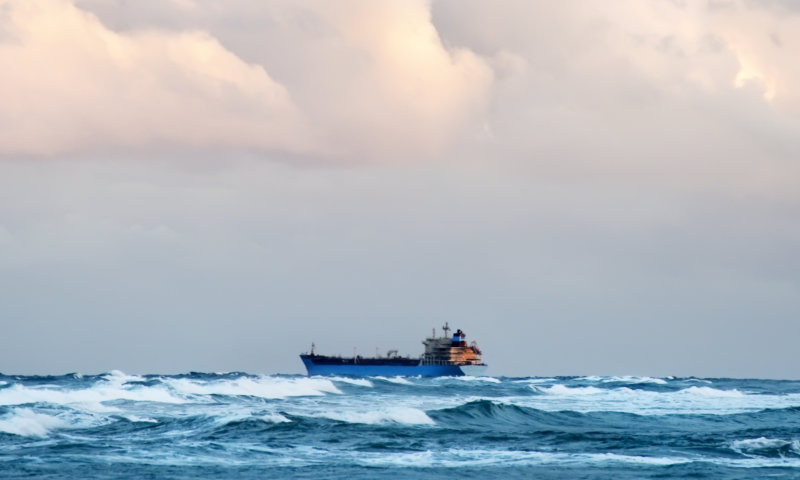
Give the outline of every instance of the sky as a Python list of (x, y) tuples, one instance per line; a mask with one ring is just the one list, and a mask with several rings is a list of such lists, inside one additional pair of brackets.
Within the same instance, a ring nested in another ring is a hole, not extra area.
[(608, 1), (344, 0), (0, 0), (0, 328), (0, 372), (10, 374), (218, 372), (305, 373), (298, 356), (314, 343), (322, 354), (370, 354), (377, 348), (418, 356), (423, 338), (447, 322), (479, 344), (493, 376), (606, 375), (799, 378), (797, 346), (800, 323), (800, 5), (790, 0), (612, 0)]

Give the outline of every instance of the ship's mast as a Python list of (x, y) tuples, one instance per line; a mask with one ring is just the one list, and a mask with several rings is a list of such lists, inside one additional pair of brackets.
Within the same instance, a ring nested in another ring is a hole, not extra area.
[(448, 332), (450, 331), (449, 326), (449, 322), (446, 322), (445, 326), (442, 327), (444, 332), (444, 338), (448, 338), (449, 336)]

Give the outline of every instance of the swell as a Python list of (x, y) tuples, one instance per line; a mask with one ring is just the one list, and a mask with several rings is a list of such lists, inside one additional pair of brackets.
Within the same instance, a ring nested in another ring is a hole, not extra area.
[(549, 411), (488, 400), (477, 400), (452, 408), (428, 412), (429, 416), (440, 426), (457, 429), (468, 428), (498, 431), (540, 431), (547, 430), (570, 431), (608, 431), (682, 433), (690, 432), (694, 434), (747, 431), (751, 433), (783, 431), (800, 431), (800, 407), (792, 407), (726, 415), (700, 414), (679, 414), (659, 416), (620, 412), (578, 412), (569, 410)]

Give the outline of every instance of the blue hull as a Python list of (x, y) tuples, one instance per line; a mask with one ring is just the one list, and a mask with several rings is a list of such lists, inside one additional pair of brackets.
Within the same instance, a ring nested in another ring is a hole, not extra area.
[(309, 376), (318, 375), (346, 375), (369, 376), (463, 376), (467, 375), (476, 376), (485, 374), (487, 366), (483, 365), (456, 366), (448, 365), (421, 365), (417, 366), (367, 365), (316, 365), (306, 358), (302, 358)]

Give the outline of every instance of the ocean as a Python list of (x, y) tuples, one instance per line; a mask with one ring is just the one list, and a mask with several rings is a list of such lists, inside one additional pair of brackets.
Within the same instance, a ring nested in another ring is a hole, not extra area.
[(263, 376), (235, 373), (134, 376), (115, 371), (103, 375), (27, 376), (0, 375), (0, 478), (147, 478), (172, 479), (263, 478), (442, 478), (635, 479), (648, 478), (800, 478), (800, 381), (680, 378), (616, 377), (502, 378), (486, 377), (347, 377)]

